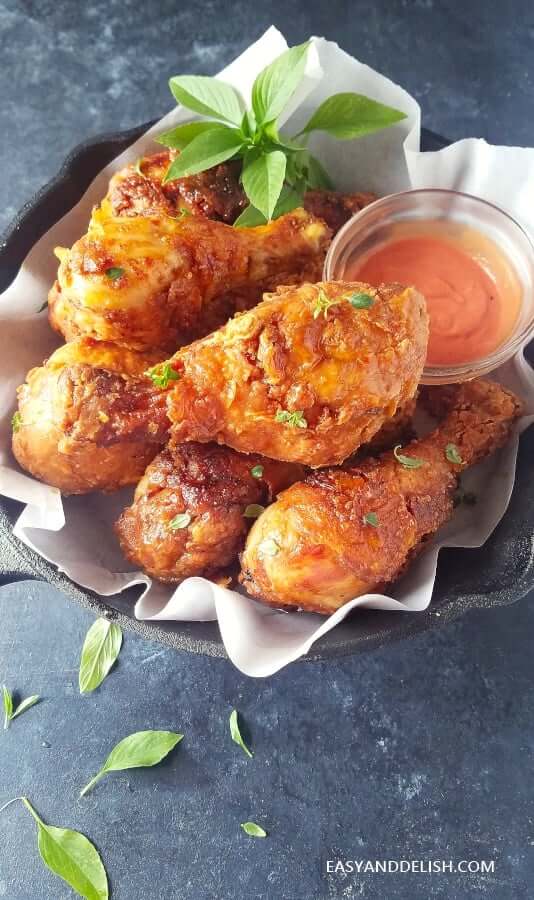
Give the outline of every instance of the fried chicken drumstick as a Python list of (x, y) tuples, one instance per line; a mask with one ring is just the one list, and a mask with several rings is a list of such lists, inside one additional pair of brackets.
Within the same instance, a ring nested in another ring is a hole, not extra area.
[(13, 452), (20, 465), (36, 477), (66, 493), (83, 493), (95, 490), (113, 490), (138, 481), (148, 464), (165, 443), (168, 427), (164, 397), (143, 372), (161, 360), (161, 354), (135, 352), (116, 345), (84, 338), (65, 345), (55, 351), (43, 366), (32, 369), (18, 392), (19, 407), (16, 427), (13, 433)]
[(237, 316), (213, 334), (177, 352), (170, 362), (176, 378), (169, 386), (167, 411), (172, 424), (171, 435), (174, 445), (189, 441), (222, 443), (239, 451), (304, 464), (313, 468), (342, 462), (361, 445), (367, 442), (398, 409), (414, 396), (424, 365), (428, 335), (428, 321), (424, 299), (415, 289), (386, 284), (376, 288), (360, 283), (329, 282), (284, 289), (267, 296), (256, 308)]
[(259, 301), (263, 292), (282, 284), (319, 278), (330, 233), (324, 222), (298, 209), (266, 225), (248, 229), (237, 229), (223, 223), (196, 216), (174, 217), (167, 215), (114, 216), (108, 196), (93, 211), (88, 231), (70, 250), (59, 248), (55, 251), (61, 260), (56, 281), (49, 295), (49, 315), (52, 326), (68, 340), (83, 335), (141, 350), (163, 348), (169, 351), (208, 333), (222, 324), (237, 310), (249, 308)]
[[(379, 590), (397, 578), (425, 540), (450, 518), (459, 473), (506, 443), (522, 406), (516, 397), (495, 383), (479, 380), (456, 386), (454, 402), (442, 424), (427, 437), (411, 442), (402, 453), (418, 462), (416, 467), (406, 468), (392, 452), (348, 470), (334, 469), (312, 474), (288, 489), (257, 520), (249, 534), (242, 560), (241, 582), (252, 597), (274, 607), (295, 608), (329, 614), (355, 596)], [(451, 403), (451, 388), (447, 388), (447, 404)]]
[(133, 504), (123, 512), (115, 527), (123, 551), (126, 557), (150, 575), (164, 582), (177, 582), (189, 576), (215, 574), (234, 561), (243, 547), (248, 529), (258, 510), (249, 506), (269, 503), (283, 489), (306, 474), (302, 466), (265, 459), (256, 455), (246, 456), (224, 447), (191, 443), (162, 451), (151, 464), (137, 487)]

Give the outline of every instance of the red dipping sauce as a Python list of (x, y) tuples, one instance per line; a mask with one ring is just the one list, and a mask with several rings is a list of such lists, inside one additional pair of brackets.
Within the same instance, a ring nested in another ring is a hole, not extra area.
[(507, 258), (489, 238), (476, 230), (453, 222), (434, 221), (397, 223), (389, 231), (387, 239), (347, 264), (345, 278), (377, 285), (383, 282), (399, 282), (406, 285), (415, 285), (426, 298), (430, 321), (430, 336), (426, 365), (435, 366), (461, 364), (485, 357), (497, 350), (512, 333), (520, 312), (522, 293), (517, 275)]

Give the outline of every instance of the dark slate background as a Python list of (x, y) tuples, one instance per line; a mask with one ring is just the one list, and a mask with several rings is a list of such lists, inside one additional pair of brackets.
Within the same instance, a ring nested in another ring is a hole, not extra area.
[[(41, 693), (44, 700), (0, 735), (0, 802), (25, 792), (48, 822), (81, 829), (100, 847), (116, 900), (325, 900), (360, 897), (393, 900), (488, 898), (503, 900), (531, 897), (534, 874), (534, 746), (532, 648), (534, 597), (505, 609), (474, 613), (450, 627), (356, 659), (294, 666), (268, 681), (248, 681), (224, 661), (184, 655), (127, 634), (118, 666), (98, 692), (82, 699), (76, 687), (79, 649), (92, 618), (48, 586), (21, 583), (0, 589), (0, 679), (22, 694)], [(274, 21), (293, 44), (313, 33), (324, 34), (404, 85), (422, 104), (424, 125), (451, 138), (478, 134), (496, 142), (533, 145), (534, 11), (531, 1), (387, 0), (317, 3), (175, 2), (0, 1), (0, 229), (51, 175), (74, 144), (99, 132), (127, 128), (168, 110), (167, 76), (180, 72), (215, 73)], [(73, 894), (40, 865), (32, 821), (19, 804), (0, 814), (0, 897), (12, 900), (65, 900)], [(184, 731), (186, 739), (160, 768), (112, 775), (82, 802), (76, 795), (121, 736), (148, 727)], [(493, 875), (326, 875), (327, 858), (496, 860)], [(256, 757), (249, 761), (229, 739), (227, 718), (234, 705), (241, 711)], [(267, 841), (248, 839), (238, 825), (251, 818), (269, 829)]]

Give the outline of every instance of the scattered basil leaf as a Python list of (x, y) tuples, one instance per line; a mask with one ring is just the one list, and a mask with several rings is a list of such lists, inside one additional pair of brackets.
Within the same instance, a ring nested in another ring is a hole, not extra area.
[(64, 881), (80, 896), (86, 900), (108, 900), (109, 894), (107, 875), (100, 856), (93, 844), (80, 832), (45, 824), (26, 797), (17, 797), (5, 804), (2, 810), (17, 800), (20, 800), (36, 822), (38, 833), (38, 848), (41, 858), (48, 869)]
[(200, 134), (184, 147), (179, 156), (172, 162), (163, 179), (163, 183), (187, 176), (192, 176), (222, 163), (233, 157), (243, 147), (243, 138), (238, 130), (224, 126), (215, 130), (211, 129)]
[(370, 512), (363, 515), (362, 519), (363, 523), (374, 527), (378, 527), (379, 523), (378, 517), (375, 512)]
[(119, 655), (122, 643), (122, 632), (119, 625), (104, 618), (98, 618), (91, 626), (86, 635), (82, 649), (79, 670), (79, 690), (81, 694), (92, 692), (103, 682)]
[(247, 518), (257, 518), (265, 511), (265, 507), (259, 504), (250, 504), (246, 506), (243, 515)]
[(159, 763), (183, 738), (182, 734), (166, 731), (158, 731), (148, 730), (131, 734), (119, 742), (112, 750), (101, 769), (81, 791), (80, 797), (84, 796), (106, 773), (113, 771), (120, 771), (140, 767), (150, 767)]
[(176, 515), (170, 522), (168, 526), (171, 531), (180, 530), (188, 527), (192, 520), (192, 516), (187, 512)]
[(198, 121), (180, 125), (169, 131), (158, 135), (155, 139), (157, 142), (169, 148), (181, 150), (197, 136), (207, 131), (219, 129), (223, 126), (219, 123), (211, 121)]
[(11, 422), (13, 432), (17, 432), (23, 424), (21, 415), (19, 411), (16, 411), (13, 415)]
[(177, 101), (187, 108), (204, 116), (222, 120), (239, 127), (243, 116), (244, 104), (238, 92), (230, 85), (218, 79), (208, 76), (192, 76), (175, 76), (170, 79), (169, 84), (172, 93)]
[(241, 823), (241, 827), (247, 835), (257, 837), (264, 838), (267, 836), (267, 832), (260, 826), (253, 822), (244, 822), (246, 823)]
[(252, 107), (259, 125), (276, 120), (293, 95), (304, 74), (310, 40), (300, 45), (288, 49), (262, 70), (255, 80), (252, 91)]
[(286, 157), (281, 150), (276, 150), (257, 157), (249, 164), (246, 158), (242, 173), (242, 181), (245, 192), (252, 205), (264, 215), (266, 219), (270, 220), (281, 193), (284, 181), (286, 168)]
[(280, 549), (280, 547), (274, 539), (270, 538), (265, 538), (258, 546), (258, 554), (260, 558), (264, 556), (273, 557), (277, 555)]
[(40, 701), (40, 695), (32, 695), (22, 700), (16, 708), (14, 708), (11, 694), (4, 684), (3, 689), (4, 723), (4, 728), (6, 731), (11, 721)]
[(291, 412), (284, 410), (277, 410), (275, 417), (275, 421), (278, 423), (283, 423), (292, 427), (307, 428), (307, 421), (304, 417), (303, 411), (297, 411)]
[(390, 107), (377, 102), (360, 94), (348, 92), (336, 94), (326, 99), (314, 113), (300, 134), (307, 134), (313, 131), (324, 131), (339, 139), (349, 139), (358, 138), (390, 126), (406, 118), (406, 114)]
[(424, 464), (424, 460), (420, 459), (421, 458), (406, 456), (399, 452), (403, 448), (400, 444), (395, 446), (393, 452), (396, 459), (404, 468), (413, 469), (418, 469)]
[(462, 457), (460, 455), (458, 449), (454, 443), (448, 443), (445, 448), (445, 455), (447, 460), (452, 463), (458, 465), (463, 463)]
[(251, 758), (253, 757), (253, 753), (248, 748), (244, 742), (240, 732), (238, 720), (238, 715), (237, 710), (234, 709), (231, 713), (229, 720), (231, 737), (234, 742)]
[(362, 292), (363, 293), (354, 293), (348, 298), (349, 302), (354, 308), (359, 309), (363, 309), (370, 308), (374, 303), (374, 298), (370, 295), (366, 293)]
[(262, 478), (264, 470), (264, 467), (260, 465), (256, 465), (251, 469), (251, 473), (252, 477), (257, 478)]
[(168, 361), (164, 363), (158, 364), (150, 369), (145, 371), (144, 374), (152, 380), (155, 387), (162, 389), (166, 389), (171, 381), (175, 381), (180, 379), (180, 376)]
[(106, 275), (111, 281), (116, 281), (124, 275), (125, 271), (122, 267), (110, 267), (105, 270)]
[(330, 307), (339, 303), (339, 298), (329, 298), (322, 287), (319, 290), (313, 312), (313, 318), (316, 319), (322, 314), (326, 320)]
[(7, 730), (10, 721), (12, 717), (13, 709), (13, 703), (11, 694), (5, 685), (3, 685), (3, 696), (4, 718), (4, 729)]

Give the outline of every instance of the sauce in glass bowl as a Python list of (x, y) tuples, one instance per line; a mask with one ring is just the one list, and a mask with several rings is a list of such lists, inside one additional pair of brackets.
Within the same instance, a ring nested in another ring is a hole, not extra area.
[(503, 210), (477, 197), (444, 189), (420, 189), (387, 196), (367, 206), (350, 220), (335, 237), (327, 254), (324, 271), (325, 280), (361, 281), (377, 286), (384, 281), (416, 286), (426, 298), (430, 322), (429, 348), (422, 380), (425, 384), (453, 383), (488, 374), (518, 352), (534, 334), (534, 246), (524, 229)]

